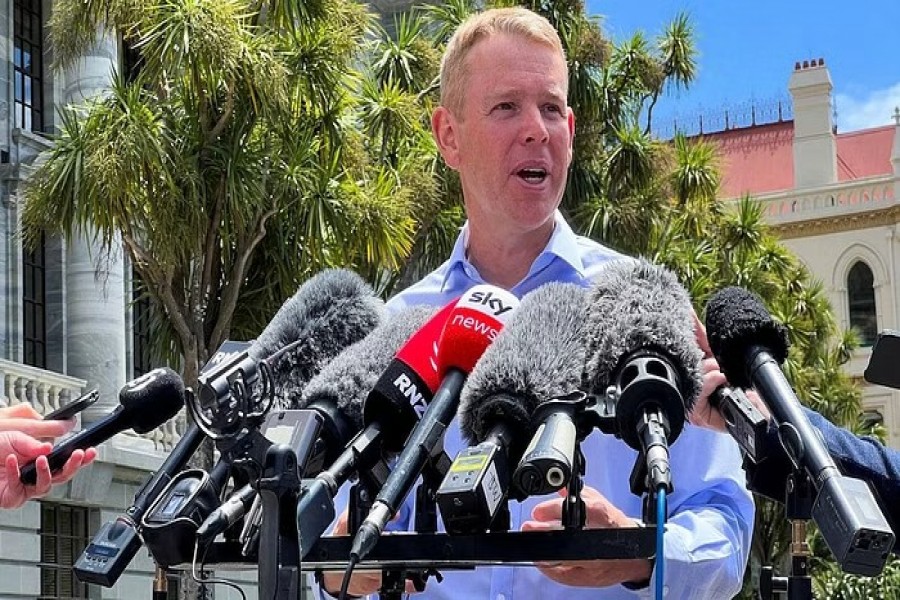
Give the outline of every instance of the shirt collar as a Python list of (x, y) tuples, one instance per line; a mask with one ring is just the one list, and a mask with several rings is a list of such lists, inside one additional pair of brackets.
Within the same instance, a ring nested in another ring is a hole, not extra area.
[[(578, 239), (558, 209), (554, 215), (554, 229), (550, 239), (544, 249), (535, 260), (529, 273), (537, 266), (548, 263), (555, 257), (567, 262), (579, 275), (584, 276), (584, 266), (579, 251)], [(469, 225), (467, 220), (461, 229), (448, 260), (441, 287), (444, 289), (451, 274), (457, 269), (474, 268), (468, 260), (466, 253), (468, 243)]]

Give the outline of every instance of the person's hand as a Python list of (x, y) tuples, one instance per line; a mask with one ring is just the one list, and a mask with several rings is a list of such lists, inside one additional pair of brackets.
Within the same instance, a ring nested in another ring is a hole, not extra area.
[[(381, 571), (354, 570), (347, 591), (348, 595), (363, 596), (378, 592), (381, 586)], [(339, 571), (328, 571), (323, 573), (323, 586), (329, 594), (337, 597), (343, 581), (344, 573)], [(335, 536), (348, 535), (348, 513), (346, 510), (339, 515), (331, 535)], [(406, 594), (414, 594), (416, 590), (411, 581), (406, 581)]]
[[(646, 559), (633, 559), (615, 560), (607, 559), (563, 562), (555, 563), (535, 563), (545, 576), (561, 584), (579, 587), (604, 587), (626, 582), (637, 582), (649, 579), (652, 572), (652, 563)], [(581, 494), (586, 510), (586, 528), (611, 528), (634, 527), (636, 522), (607, 500), (604, 496), (594, 489), (586, 486)], [(541, 503), (534, 507), (531, 520), (522, 524), (522, 531), (561, 530), (562, 499), (553, 499)], [(564, 488), (559, 494), (564, 498), (567, 492)]]
[(22, 403), (13, 406), (0, 408), (0, 431), (17, 431), (38, 439), (53, 439), (65, 434), (75, 426), (76, 421), (74, 417), (67, 420), (43, 420), (42, 416), (30, 404)]
[[(705, 355), (701, 364), (702, 378), (702, 386), (700, 394), (688, 417), (692, 424), (721, 432), (727, 432), (726, 422), (719, 410), (713, 407), (710, 401), (711, 394), (722, 385), (728, 385), (727, 377), (720, 371), (719, 365), (713, 355), (708, 340), (705, 328), (698, 318), (694, 313), (695, 336), (699, 346)], [(770, 418), (770, 412), (762, 400), (754, 390), (745, 390), (745, 394), (750, 401), (766, 418)]]
[[(91, 463), (96, 456), (96, 450), (92, 448), (85, 450), (75, 450), (62, 468), (55, 474), (51, 473), (48, 461), (45, 455), (51, 451), (52, 443), (39, 441), (21, 431), (9, 430), (4, 431), (0, 431), (0, 456), (5, 457), (5, 463), (0, 472), (0, 508), (15, 508), (32, 498), (45, 495), (53, 485), (63, 483), (72, 478), (81, 467)], [(35, 459), (37, 478), (34, 486), (26, 486), (20, 482), (20, 466)], [(9, 425), (5, 420), (0, 420), (0, 424)]]

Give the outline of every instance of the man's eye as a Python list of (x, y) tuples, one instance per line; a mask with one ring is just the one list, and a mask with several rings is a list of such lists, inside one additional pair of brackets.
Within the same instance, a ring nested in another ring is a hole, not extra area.
[(561, 107), (557, 105), (548, 105), (544, 108), (547, 112), (558, 113), (562, 113), (563, 111), (562, 107)]
[(515, 107), (513, 103), (507, 102), (503, 102), (501, 103), (500, 103), (495, 106), (495, 110), (500, 110), (504, 111), (509, 110), (513, 110)]

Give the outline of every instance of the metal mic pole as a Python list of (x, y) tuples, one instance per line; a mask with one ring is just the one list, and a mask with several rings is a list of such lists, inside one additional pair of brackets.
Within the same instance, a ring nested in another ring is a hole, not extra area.
[(166, 570), (157, 565), (154, 578), (152, 600), (167, 600), (168, 594), (168, 582)]

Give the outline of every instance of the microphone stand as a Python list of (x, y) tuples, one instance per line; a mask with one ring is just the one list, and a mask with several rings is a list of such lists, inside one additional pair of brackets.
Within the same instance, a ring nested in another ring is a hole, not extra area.
[(572, 473), (567, 486), (567, 494), (562, 504), (561, 521), (564, 528), (570, 531), (583, 529), (586, 524), (586, 507), (581, 495), (583, 487), (583, 477), (585, 473), (586, 462), (581, 447), (580, 440), (576, 439), (574, 458), (572, 469)]
[[(437, 522), (438, 518), (436, 494), (452, 463), (450, 457), (442, 449), (428, 461), (422, 473), (422, 481), (417, 488), (415, 505), (414, 528), (417, 534), (433, 534), (437, 532)], [(433, 575), (441, 582), (442, 576), (435, 569), (413, 570), (402, 568), (383, 568), (382, 573), (382, 586), (378, 593), (381, 600), (401, 600), (405, 594), (405, 584), (407, 577), (411, 579), (416, 590), (420, 592), (424, 591), (428, 578)]]
[(773, 600), (776, 594), (786, 594), (787, 600), (812, 600), (812, 579), (809, 573), (809, 560), (811, 553), (806, 539), (808, 522), (812, 517), (812, 510), (814, 499), (814, 489), (807, 475), (801, 470), (795, 470), (788, 478), (785, 502), (785, 516), (791, 524), (791, 541), (790, 545), (791, 571), (788, 576), (775, 576), (772, 566), (763, 567), (760, 576), (759, 593), (761, 600)]
[(295, 523), (296, 500), (300, 482), (297, 460), (293, 450), (288, 445), (272, 445), (266, 452), (263, 472), (258, 487), (264, 517), (259, 531), (258, 570), (259, 597), (274, 600), (294, 600), (299, 597), (299, 574), (300, 570), (299, 545)]

